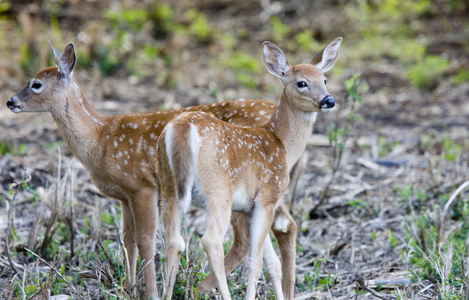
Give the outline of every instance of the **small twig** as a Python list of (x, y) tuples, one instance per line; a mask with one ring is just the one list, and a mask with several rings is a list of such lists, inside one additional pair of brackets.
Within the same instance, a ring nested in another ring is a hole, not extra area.
[(64, 277), (63, 277), (61, 273), (49, 263), (31, 250), (26, 247), (24, 247), (25, 250), (34, 256), (49, 267), (52, 270), (69, 286), (72, 291), (76, 294), (77, 292), (73, 285)]
[(466, 181), (451, 195), (447, 203), (445, 204), (443, 214), (447, 214), (446, 213), (449, 208), (449, 207), (457, 196), (465, 187), (469, 186), (469, 181)]
[[(138, 273), (136, 277), (137, 278), (139, 278), (140, 277), (142, 273), (148, 265), (149, 264), (154, 260), (152, 259), (151, 259), (147, 262), (146, 263), (144, 259), (142, 262), (141, 269)], [(146, 264), (143, 264), (144, 263)]]
[(38, 296), (42, 291), (41, 287), (40, 289), (37, 290), (39, 291), (37, 291), (26, 299), (26, 300), (30, 300), (36, 298), (36, 296)]
[(26, 280), (26, 274), (27, 276), (26, 267), (23, 273), (23, 276), (21, 284), (19, 287), (21, 289), (22, 295), (22, 299), (25, 300), (26, 300), (25, 284)]
[[(374, 296), (380, 299), (386, 300), (397, 299), (397, 297), (393, 295), (383, 295), (368, 287), (365, 283), (363, 278), (361, 276), (356, 282), (357, 290), (360, 289), (364, 290), (370, 293)], [(357, 297), (358, 297), (358, 292), (356, 293)]]

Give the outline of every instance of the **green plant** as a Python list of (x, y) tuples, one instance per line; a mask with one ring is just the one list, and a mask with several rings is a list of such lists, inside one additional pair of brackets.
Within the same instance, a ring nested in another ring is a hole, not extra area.
[(335, 279), (332, 274), (322, 275), (320, 273), (322, 265), (325, 260), (323, 259), (318, 259), (313, 262), (312, 268), (310, 272), (305, 272), (303, 277), (303, 281), (298, 282), (301, 291), (322, 290), (329, 290), (330, 287), (334, 285)]
[(393, 249), (397, 246), (398, 240), (399, 239), (395, 238), (391, 230), (389, 228), (388, 231), (388, 240), (391, 248), (393, 248)]
[(435, 84), (435, 82), (441, 79), (449, 67), (448, 61), (437, 56), (430, 55), (414, 66), (409, 69), (407, 73), (407, 77), (413, 86), (422, 89), (426, 89)]
[(271, 34), (274, 41), (278, 43), (282, 41), (287, 37), (291, 30), (289, 26), (282, 23), (281, 19), (277, 16), (272, 16), (270, 19), (271, 30)]
[(25, 72), (27, 72), (31, 73), (37, 64), (38, 64), (36, 59), (31, 50), (27, 44), (21, 44), (18, 49), (18, 51), (21, 57), (19, 64), (20, 64), (20, 68)]
[(226, 65), (235, 71), (235, 75), (239, 83), (248, 88), (254, 88), (257, 84), (256, 75), (260, 73), (261, 67), (257, 60), (250, 55), (240, 51), (236, 51), (229, 59), (227, 59)]
[(296, 43), (300, 48), (301, 50), (306, 51), (310, 51), (310, 50), (315, 48), (319, 48), (319, 45), (316, 44), (318, 44), (313, 37), (313, 33), (310, 29), (306, 29), (296, 34), (294, 38)]
[(261, 67), (257, 59), (252, 56), (241, 51), (236, 51), (232, 56), (227, 62), (227, 66), (237, 71), (255, 72), (259, 72), (261, 68)]
[(183, 26), (179, 24), (174, 20), (173, 11), (169, 4), (161, 3), (156, 3), (154, 8), (150, 16), (151, 19), (154, 24), (153, 34), (157, 38), (161, 39), (165, 38), (169, 35), (174, 32), (183, 30)]
[(97, 57), (96, 57), (99, 69), (105, 75), (110, 75), (120, 67), (121, 67), (121, 63), (118, 57), (115, 55), (110, 47), (106, 47), (98, 45), (97, 44), (96, 49)]
[(211, 28), (208, 23), (207, 16), (204, 14), (194, 9), (191, 9), (185, 13), (185, 16), (191, 23), (189, 27), (189, 33), (194, 37), (197, 42), (207, 43), (211, 41), (212, 37), (212, 32)]
[(118, 27), (129, 30), (136, 31), (140, 30), (147, 23), (149, 18), (148, 11), (144, 9), (138, 8), (131, 9), (127, 8), (127, 9), (117, 11), (109, 10), (104, 13), (104, 18), (110, 21), (113, 27)]
[(379, 157), (383, 157), (384, 156), (390, 152), (397, 146), (401, 143), (397, 142), (398, 141), (390, 142), (384, 137), (379, 137), (378, 140), (378, 144), (379, 148), (378, 155)]
[(11, 152), (11, 148), (10, 147), (7, 143), (3, 142), (0, 142), (0, 155), (3, 156)]
[(440, 299), (467, 299), (469, 274), (467, 270), (466, 260), (469, 254), (467, 246), (469, 229), (469, 205), (467, 197), (461, 201), (455, 201), (458, 195), (465, 187), (469, 186), (469, 182), (464, 182), (452, 195), (442, 194), (438, 199), (438, 203), (429, 205), (416, 212), (412, 210), (410, 218), (406, 221), (406, 241), (409, 249), (408, 258), (413, 267), (411, 271), (414, 279), (431, 279), (437, 283)]
[(447, 161), (454, 161), (461, 156), (461, 151), (462, 145), (456, 143), (447, 136), (446, 135), (443, 139), (443, 143), (444, 157)]
[(369, 204), (363, 201), (363, 199), (359, 198), (357, 199), (355, 199), (347, 201), (347, 205), (349, 205), (353, 210), (357, 211), (361, 210), (364, 211), (368, 211), (372, 212), (377, 213), (377, 209), (373, 209)]
[(459, 69), (456, 75), (454, 77), (453, 75), (452, 81), (453, 83), (458, 85), (469, 81), (469, 70), (465, 69)]

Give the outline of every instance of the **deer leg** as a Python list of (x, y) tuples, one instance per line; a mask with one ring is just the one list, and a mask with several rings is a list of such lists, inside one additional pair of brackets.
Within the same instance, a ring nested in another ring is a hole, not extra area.
[(128, 261), (126, 261), (127, 273), (128, 271), (125, 281), (125, 285), (131, 293), (136, 283), (136, 273), (137, 251), (137, 245), (135, 237), (136, 236), (134, 219), (130, 208), (127, 202), (121, 201), (121, 206), (123, 226), (123, 237), (125, 250), (127, 251), (127, 255)]
[[(240, 213), (233, 212), (231, 216), (231, 223), (233, 231), (233, 241), (232, 245), (224, 259), (225, 275), (228, 276), (240, 263), (247, 255), (249, 252), (249, 224), (246, 220), (245, 216)], [(214, 288), (216, 288), (217, 282), (213, 272), (212, 272), (203, 279), (199, 284), (197, 288), (198, 292), (201, 293), (210, 291)]]
[(275, 210), (275, 219), (272, 225), (272, 230), (279, 246), (281, 258), (282, 274), (282, 288), (284, 297), (286, 300), (290, 300), (294, 299), (295, 270), (296, 248), (296, 244), (297, 226), (294, 220), (283, 203)]
[(262, 265), (263, 252), (264, 244), (273, 220), (273, 207), (264, 206), (261, 200), (257, 200), (260, 203), (256, 203), (251, 221), (251, 225), (249, 263), (249, 267), (248, 284), (246, 294), (246, 299), (251, 300), (255, 300), (257, 282), (260, 276)]
[[(216, 280), (221, 298), (225, 300), (231, 299), (226, 278), (223, 257), (224, 252), (223, 245), (223, 240), (228, 227), (231, 213), (231, 207), (223, 204), (228, 204), (231, 202), (229, 201), (220, 200), (224, 198), (218, 198), (217, 201), (211, 201), (209, 200), (212, 205), (209, 207), (207, 223), (207, 229), (202, 238), (202, 245), (207, 254), (211, 271)], [(216, 204), (222, 204), (220, 205), (214, 205)]]
[(156, 228), (158, 216), (157, 194), (155, 190), (151, 189), (144, 189), (138, 193), (134, 199), (130, 202), (132, 213), (134, 217), (137, 247), (141, 258), (143, 262), (145, 283), (145, 299), (159, 299), (156, 283), (155, 268), (154, 258), (155, 250), (155, 244)]
[(172, 197), (163, 200), (164, 207), (163, 211), (164, 213), (163, 218), (166, 234), (165, 263), (165, 284), (163, 296), (163, 299), (172, 299), (172, 295), (174, 286), (178, 272), (181, 254), (184, 250), (185, 246), (184, 240), (181, 234), (182, 210), (174, 197)]
[(276, 299), (280, 300), (284, 299), (282, 288), (281, 277), (282, 277), (281, 270), (281, 266), (280, 261), (272, 245), (269, 234), (268, 233), (264, 243), (264, 264), (267, 272), (272, 282), (276, 298)]

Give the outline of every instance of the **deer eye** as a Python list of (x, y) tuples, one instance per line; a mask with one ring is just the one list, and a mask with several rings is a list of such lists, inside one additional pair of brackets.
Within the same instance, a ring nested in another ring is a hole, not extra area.
[(327, 83), (327, 79), (324, 79), (324, 83), (326, 86)]
[(44, 87), (44, 86), (41, 82), (37, 80), (33, 80), (30, 84), (30, 87), (33, 92), (37, 94), (41, 93)]
[(40, 93), (42, 90), (44, 86), (43, 85), (40, 81), (33, 81), (32, 83), (31, 81), (30, 87), (34, 93)]
[(300, 88), (304, 88), (308, 86), (306, 82), (302, 81), (300, 81), (297, 83), (297, 87)]

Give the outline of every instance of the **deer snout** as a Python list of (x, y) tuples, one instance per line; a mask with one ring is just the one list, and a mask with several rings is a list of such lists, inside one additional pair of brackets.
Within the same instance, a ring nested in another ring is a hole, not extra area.
[(16, 101), (14, 96), (7, 101), (7, 106), (12, 112), (16, 113), (20, 113), (21, 111), (21, 105), (17, 103), (19, 102), (17, 101)]
[(336, 104), (335, 100), (331, 95), (327, 95), (320, 103), (321, 111), (330, 111), (334, 108)]

